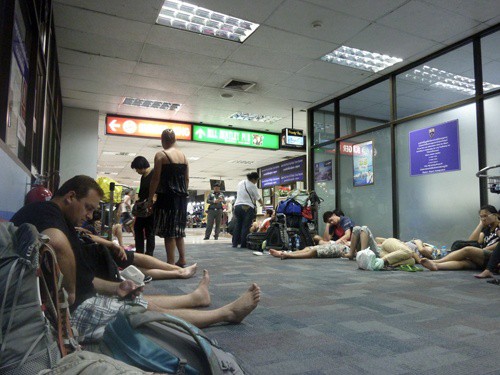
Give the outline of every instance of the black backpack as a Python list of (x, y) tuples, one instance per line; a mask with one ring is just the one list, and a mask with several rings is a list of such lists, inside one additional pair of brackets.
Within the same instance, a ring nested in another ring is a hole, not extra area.
[(272, 249), (281, 250), (289, 250), (289, 238), (288, 233), (286, 227), (286, 216), (283, 214), (276, 214), (276, 221), (272, 222), (270, 226), (267, 231), (266, 244), (266, 250)]

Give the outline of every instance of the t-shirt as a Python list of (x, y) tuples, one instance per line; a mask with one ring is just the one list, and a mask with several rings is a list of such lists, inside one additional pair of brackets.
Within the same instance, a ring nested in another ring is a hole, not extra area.
[(11, 222), (18, 226), (24, 223), (29, 223), (35, 226), (40, 233), (49, 228), (55, 228), (61, 230), (66, 236), (72, 248), (75, 259), (76, 267), (76, 297), (75, 302), (71, 307), (72, 311), (85, 300), (95, 295), (96, 293), (93, 285), (94, 271), (87, 261), (82, 251), (81, 245), (76, 231), (73, 225), (67, 221), (58, 205), (50, 201), (32, 203), (22, 208), (12, 217)]
[[(333, 240), (335, 241), (344, 236), (346, 231), (347, 231), (354, 227), (354, 222), (348, 217), (344, 216), (340, 216), (340, 220), (338, 224), (330, 227), (330, 234)], [(350, 241), (350, 238), (346, 239)]]
[(484, 235), (484, 239), (481, 247), (484, 248), (492, 245), (496, 243), (500, 242), (500, 238), (497, 233), (499, 228), (498, 227), (493, 229), (493, 230), (489, 227), (485, 227), (481, 230)]
[(260, 199), (259, 193), (256, 185), (248, 180), (243, 180), (238, 183), (237, 190), (237, 197), (234, 206), (242, 205), (246, 205), (255, 208), (255, 202)]

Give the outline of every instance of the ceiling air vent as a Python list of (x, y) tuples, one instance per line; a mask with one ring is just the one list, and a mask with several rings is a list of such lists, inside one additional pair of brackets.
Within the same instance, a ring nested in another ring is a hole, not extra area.
[(257, 83), (231, 79), (233, 80), (231, 80), (228, 82), (221, 88), (226, 89), (227, 89), (246, 92), (256, 85), (256, 84)]

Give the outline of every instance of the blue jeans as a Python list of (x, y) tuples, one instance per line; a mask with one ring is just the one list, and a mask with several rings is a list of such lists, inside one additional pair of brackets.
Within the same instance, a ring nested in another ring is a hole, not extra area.
[(236, 218), (236, 224), (233, 232), (232, 243), (232, 247), (237, 247), (240, 243), (242, 248), (246, 248), (246, 241), (250, 228), (255, 216), (255, 209), (249, 206), (245, 205), (237, 205), (234, 209), (234, 215)]

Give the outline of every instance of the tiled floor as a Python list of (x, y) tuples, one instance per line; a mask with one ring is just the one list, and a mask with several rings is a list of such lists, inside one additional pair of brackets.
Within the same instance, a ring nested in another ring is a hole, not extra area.
[[(358, 271), (354, 262), (338, 259), (281, 260), (267, 256), (254, 256), (250, 250), (230, 248), (230, 238), (203, 241), (203, 229), (189, 230), (186, 238), (188, 263), (198, 262), (199, 269), (208, 268), (211, 276), (212, 307), (218, 307), (233, 300), (252, 282), (256, 282), (262, 287), (262, 299), (258, 308), (240, 325), (222, 325), (205, 329), (206, 333), (238, 357), (251, 374), (440, 374), (500, 374), (500, 287), (473, 278), (473, 271), (442, 272)], [(163, 293), (176, 294), (187, 293), (196, 288), (201, 272), (190, 280), (155, 281), (148, 285), (148, 293)], [(157, 238), (155, 256), (165, 260), (165, 254), (161, 239)]]

